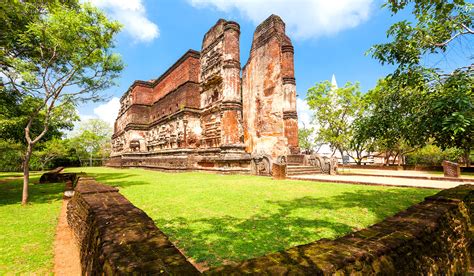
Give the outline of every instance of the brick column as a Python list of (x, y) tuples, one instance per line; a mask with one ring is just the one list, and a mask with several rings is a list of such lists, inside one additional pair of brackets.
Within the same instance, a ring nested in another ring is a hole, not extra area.
[(241, 150), (243, 148), (242, 111), (241, 84), (240, 75), (240, 48), (239, 44), (240, 30), (240, 26), (235, 22), (227, 21), (224, 26), (223, 64), (222, 71), (223, 86), (221, 110), (221, 148), (226, 149), (237, 149)]
[(281, 47), (282, 57), (282, 80), (284, 93), (284, 97), (283, 116), (284, 121), (285, 137), (287, 138), (289, 150), (293, 153), (299, 153), (298, 142), (298, 125), (296, 105), (296, 84), (294, 76), (294, 50), (293, 46), (289, 45), (284, 45)]

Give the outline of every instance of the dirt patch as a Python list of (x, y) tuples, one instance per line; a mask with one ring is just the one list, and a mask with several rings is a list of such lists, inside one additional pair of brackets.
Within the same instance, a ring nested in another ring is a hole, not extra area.
[(54, 245), (54, 275), (81, 275), (81, 271), (79, 251), (78, 247), (74, 239), (72, 231), (69, 227), (66, 216), (67, 204), (69, 200), (65, 199), (63, 201), (60, 215), (56, 232), (55, 240)]

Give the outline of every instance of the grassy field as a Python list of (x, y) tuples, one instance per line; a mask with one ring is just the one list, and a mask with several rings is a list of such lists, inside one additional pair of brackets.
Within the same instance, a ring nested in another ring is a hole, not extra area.
[[(30, 191), (29, 198), (31, 203), (26, 206), (21, 206), (21, 195), (22, 181), (20, 173), (0, 173), (0, 275), (11, 274), (24, 274), (29, 273), (41, 275), (51, 273), (53, 266), (53, 246), (54, 236), (61, 205), (62, 193), (64, 186), (60, 184), (52, 184), (30, 185)], [(32, 182), (38, 182), (41, 173), (32, 173), (31, 178)]]
[(415, 203), (422, 201), (424, 197), (434, 194), (437, 190), (323, 183), (288, 180), (276, 181), (266, 177), (235, 175), (221, 175), (195, 172), (175, 174), (138, 169), (78, 168), (67, 171), (83, 171), (95, 177), (98, 181), (119, 187), (122, 194), (153, 218), (157, 226), (168, 235), (174, 243), (196, 262), (206, 266), (214, 266), (262, 255), (323, 238), (334, 238), (358, 229), (364, 228), (400, 211)]
[[(340, 167), (338, 170), (338, 174), (370, 174), (391, 175), (395, 175), (418, 176), (442, 176), (445, 174), (441, 171), (425, 171), (403, 170), (389, 170), (371, 169), (370, 167), (362, 169), (360, 168), (344, 168)], [(474, 178), (474, 173), (470, 172), (462, 172), (461, 175), (462, 178)]]

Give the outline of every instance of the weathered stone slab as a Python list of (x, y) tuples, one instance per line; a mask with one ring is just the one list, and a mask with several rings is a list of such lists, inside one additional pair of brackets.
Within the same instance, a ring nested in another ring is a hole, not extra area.
[(277, 180), (281, 180), (286, 179), (287, 173), (287, 165), (285, 164), (279, 164), (275, 163), (272, 167), (272, 175), (273, 179)]
[(442, 163), (444, 174), (445, 177), (460, 177), (461, 175), (460, 165), (457, 163), (452, 162), (444, 160)]

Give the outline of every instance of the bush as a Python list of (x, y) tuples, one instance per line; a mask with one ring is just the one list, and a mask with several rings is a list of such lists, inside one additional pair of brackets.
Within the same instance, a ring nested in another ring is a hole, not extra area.
[(462, 150), (455, 148), (449, 148), (444, 150), (434, 145), (428, 145), (415, 151), (406, 155), (406, 163), (409, 165), (425, 165), (436, 166), (441, 165), (443, 160), (446, 160), (454, 162), (459, 162), (463, 154)]
[(21, 144), (13, 142), (8, 140), (4, 140), (0, 139), (0, 171), (21, 171), (22, 167), (22, 160), (23, 148)]

